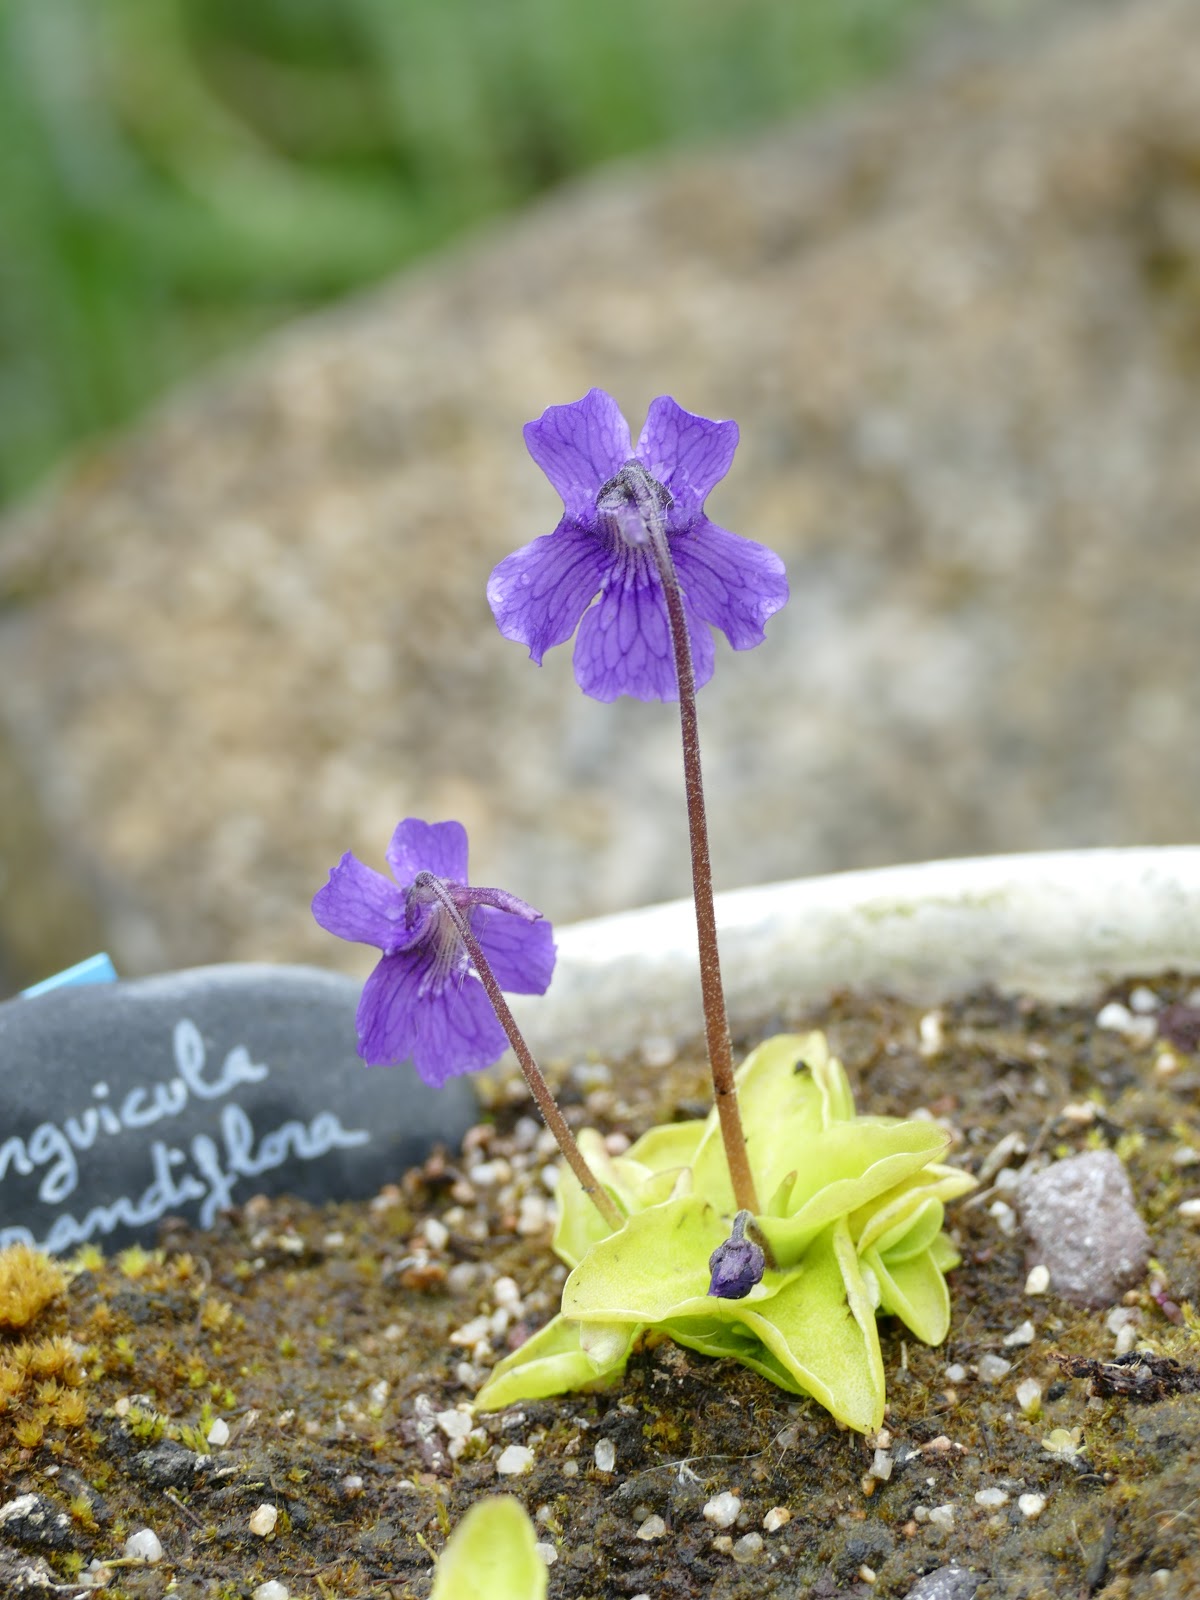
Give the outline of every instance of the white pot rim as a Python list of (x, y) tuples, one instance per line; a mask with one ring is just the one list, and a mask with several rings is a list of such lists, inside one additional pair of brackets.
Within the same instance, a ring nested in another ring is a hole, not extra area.
[[(1121, 978), (1171, 971), (1200, 974), (1200, 845), (1075, 850), (956, 859), (841, 873), (738, 890), (716, 897), (722, 967), (731, 1024), (754, 1023), (781, 1008), (820, 1004), (838, 990), (885, 994), (929, 1004), (984, 987), (1056, 1001), (1078, 1000)], [(557, 930), (558, 962), (549, 994), (521, 1003), (518, 1014), (534, 1048), (550, 1060), (596, 1050), (618, 1054), (653, 1036), (679, 1040), (702, 1031), (693, 907), (688, 899), (574, 924)]]

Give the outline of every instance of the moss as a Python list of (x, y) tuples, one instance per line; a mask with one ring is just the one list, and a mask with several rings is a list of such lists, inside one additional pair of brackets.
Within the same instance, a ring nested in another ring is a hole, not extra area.
[(0, 1250), (0, 1331), (19, 1331), (31, 1325), (54, 1299), (64, 1292), (66, 1285), (66, 1276), (59, 1264), (30, 1246), (18, 1243)]

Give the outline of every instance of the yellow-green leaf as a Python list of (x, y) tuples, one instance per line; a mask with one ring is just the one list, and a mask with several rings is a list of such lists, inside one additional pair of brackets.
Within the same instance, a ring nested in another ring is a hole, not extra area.
[(885, 1395), (885, 1383), (874, 1308), (844, 1218), (819, 1235), (798, 1266), (786, 1274), (783, 1286), (765, 1306), (747, 1309), (743, 1319), (792, 1376), (795, 1387), (812, 1395), (838, 1419), (861, 1432), (876, 1431), (882, 1424)]
[(499, 1410), (518, 1401), (544, 1398), (579, 1389), (615, 1376), (624, 1369), (632, 1345), (640, 1330), (636, 1325), (626, 1325), (626, 1336), (622, 1349), (608, 1349), (605, 1362), (599, 1362), (581, 1348), (579, 1324), (559, 1315), (493, 1368), (487, 1381), (474, 1398), (474, 1409), (484, 1411)]
[(936, 1345), (944, 1339), (949, 1328), (950, 1306), (949, 1295), (945, 1280), (928, 1248), (910, 1259), (894, 1262), (884, 1259), (876, 1249), (864, 1252), (863, 1260), (875, 1274), (879, 1285), (882, 1309), (899, 1317), (918, 1339), (927, 1344)]
[(452, 1534), (437, 1563), (431, 1600), (545, 1600), (548, 1587), (547, 1568), (537, 1552), (534, 1528), (524, 1508), (511, 1495), (484, 1499), (474, 1504)]

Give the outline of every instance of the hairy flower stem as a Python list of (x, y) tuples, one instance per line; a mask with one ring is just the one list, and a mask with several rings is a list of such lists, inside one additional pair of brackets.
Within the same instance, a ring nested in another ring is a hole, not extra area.
[(451, 919), (514, 1051), (528, 1086), (545, 1123), (555, 1138), (564, 1157), (586, 1194), (611, 1228), (618, 1232), (624, 1225), (624, 1218), (587, 1163), (523, 1037), (465, 914), (459, 907), (443, 881), (430, 872), (420, 872), (412, 888), (429, 892)]
[(759, 1207), (745, 1142), (735, 1086), (730, 1035), (721, 977), (696, 709), (695, 675), (681, 592), (665, 535), (661, 527), (651, 526), (649, 543), (654, 555), (664, 591), (678, 681), (684, 769), (705, 1030), (716, 1105), (737, 1209), (756, 1213)]

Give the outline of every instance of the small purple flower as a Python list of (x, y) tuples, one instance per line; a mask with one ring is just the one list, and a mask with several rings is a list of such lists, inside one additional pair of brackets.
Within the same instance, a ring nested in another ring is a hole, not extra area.
[(713, 1251), (709, 1260), (711, 1278), (708, 1294), (715, 1297), (734, 1299), (744, 1298), (762, 1279), (766, 1264), (765, 1252), (759, 1245), (744, 1236), (747, 1223), (752, 1220), (749, 1212), (739, 1211), (735, 1218), (730, 1238), (726, 1240)]
[(479, 978), (474, 974), (451, 918), (429, 889), (415, 881), (422, 872), (440, 878), (467, 921), (501, 988), (512, 993), (544, 993), (551, 979), (555, 958), (552, 926), (533, 908), (501, 890), (467, 887), (467, 835), (461, 824), (453, 821), (431, 824), (411, 817), (399, 823), (386, 852), (394, 883), (346, 853), (312, 903), (317, 923), (338, 937), (379, 947), (383, 955), (365, 985), (356, 1016), (359, 1052), (369, 1065), (387, 1065), (411, 1058), (422, 1079), (438, 1088), (450, 1077), (487, 1067), (501, 1056), (508, 1042)]
[(676, 700), (677, 679), (660, 576), (648, 545), (652, 524), (662, 530), (683, 592), (697, 688), (713, 675), (714, 645), (709, 625), (720, 628), (736, 650), (762, 643), (765, 621), (787, 602), (788, 586), (782, 561), (770, 549), (720, 528), (705, 516), (704, 499), (729, 469), (738, 440), (737, 424), (692, 415), (666, 395), (653, 400), (636, 448), (614, 399), (595, 387), (576, 403), (550, 407), (524, 430), (527, 447), (563, 500), (565, 512), (554, 533), (538, 538), (501, 562), (491, 574), (487, 595), (501, 633), (526, 645), (538, 665), (546, 650), (578, 633), (574, 656), (575, 678), (586, 694), (607, 702), (624, 693), (641, 700)]

